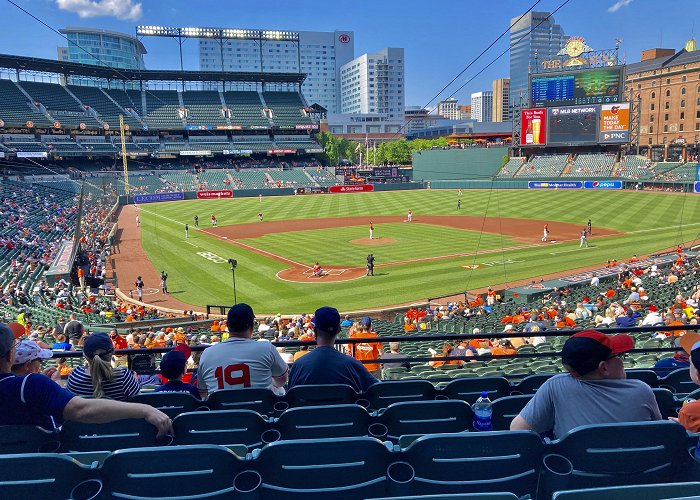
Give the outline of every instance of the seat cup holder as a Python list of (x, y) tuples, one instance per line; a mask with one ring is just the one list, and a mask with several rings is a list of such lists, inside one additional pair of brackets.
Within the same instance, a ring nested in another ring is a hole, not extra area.
[(413, 480), (415, 476), (415, 470), (408, 462), (398, 461), (390, 464), (387, 469), (387, 475), (390, 480), (396, 483), (403, 484), (407, 483)]
[(368, 432), (370, 436), (378, 438), (382, 438), (386, 436), (388, 432), (387, 426), (381, 423), (376, 422), (369, 425)]
[(278, 401), (273, 404), (273, 407), (274, 411), (281, 413), (289, 409), (290, 405), (285, 401)]
[(559, 454), (548, 454), (543, 457), (543, 464), (546, 469), (553, 474), (561, 476), (568, 476), (573, 472), (574, 468), (572, 462), (564, 456)]
[(279, 430), (275, 429), (268, 429), (263, 432), (261, 436), (263, 443), (267, 444), (281, 440), (281, 434)]
[(368, 409), (370, 405), (370, 401), (367, 399), (361, 398), (357, 400), (355, 404), (356, 404), (363, 407), (363, 408)]
[(71, 490), (70, 497), (71, 500), (92, 500), (99, 497), (103, 489), (103, 484), (101, 480), (97, 479), (89, 479), (78, 484)]
[(51, 440), (41, 444), (36, 452), (43, 453), (57, 453), (61, 446), (60, 440)]
[(258, 489), (262, 483), (262, 477), (257, 471), (247, 470), (238, 473), (234, 478), (233, 485), (236, 492), (245, 494), (246, 493), (251, 493)]

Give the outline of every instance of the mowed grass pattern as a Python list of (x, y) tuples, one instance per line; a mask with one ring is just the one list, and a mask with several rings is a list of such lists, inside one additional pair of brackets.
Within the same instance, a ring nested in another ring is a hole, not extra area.
[[(422, 190), (358, 194), (273, 197), (221, 200), (193, 201), (142, 205), (143, 246), (157, 270), (167, 269), (171, 275), (169, 284), (178, 299), (195, 305), (230, 304), (233, 299), (231, 270), (227, 264), (217, 264), (196, 253), (211, 252), (226, 259), (237, 258), (236, 280), (238, 301), (247, 301), (260, 313), (300, 313), (328, 303), (346, 311), (392, 305), (527, 278), (534, 279), (543, 274), (603, 263), (610, 258), (624, 259), (634, 254), (640, 255), (696, 238), (700, 229), (700, 196), (657, 193), (586, 191), (464, 190), (459, 211), (456, 190)], [(266, 221), (349, 216), (358, 217), (358, 227), (276, 234), (244, 242), (304, 263), (318, 260), (327, 265), (363, 265), (366, 253), (375, 253), (377, 264), (406, 259), (400, 256), (433, 256), (490, 250), (488, 254), (413, 263), (377, 269), (377, 276), (343, 283), (288, 283), (275, 278), (276, 273), (289, 266), (206, 234), (211, 214), (216, 214), (220, 225), (257, 222), (257, 213), (263, 211)], [(418, 224), (383, 224), (377, 227), (378, 236), (387, 236), (396, 230), (399, 241), (395, 245), (362, 247), (349, 243), (350, 239), (367, 237), (366, 216), (395, 216), (401, 221), (409, 208), (414, 212), (414, 221), (419, 222), (421, 215), (461, 215), (522, 218), (549, 222), (556, 232), (556, 220), (584, 225), (592, 218), (594, 235), (598, 226), (629, 233), (622, 236), (590, 240), (591, 248), (579, 250), (577, 242), (507, 251), (497, 250), (513, 246), (512, 239), (499, 234), (500, 228), (484, 228), (494, 234), (472, 232)], [(195, 213), (200, 217), (200, 232), (191, 227), (189, 243), (184, 241), (184, 223), (191, 224)], [(404, 232), (411, 233), (410, 241), (400, 244)], [(464, 269), (465, 264), (480, 264), (477, 270)]]

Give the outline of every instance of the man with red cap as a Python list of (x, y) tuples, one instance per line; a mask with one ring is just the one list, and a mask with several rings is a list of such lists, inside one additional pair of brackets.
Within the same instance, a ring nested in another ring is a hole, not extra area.
[(562, 364), (569, 373), (556, 375), (546, 381), (511, 424), (510, 430), (533, 430), (541, 434), (552, 430), (555, 438), (560, 438), (575, 427), (594, 424), (661, 420), (661, 415), (654, 394), (650, 387), (641, 380), (627, 380), (621, 355), (634, 348), (634, 340), (627, 334), (609, 336), (594, 330), (586, 330), (571, 336), (562, 347)]

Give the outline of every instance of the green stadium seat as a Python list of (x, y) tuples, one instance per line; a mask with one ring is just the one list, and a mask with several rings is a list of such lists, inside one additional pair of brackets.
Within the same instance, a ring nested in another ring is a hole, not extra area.
[(58, 434), (53, 432), (48, 431), (36, 426), (22, 425), (2, 425), (0, 428), (0, 454), (37, 453), (37, 452), (50, 453), (58, 451), (60, 444)]
[(512, 421), (521, 411), (532, 397), (531, 395), (516, 395), (499, 398), (493, 401), (492, 406), (492, 425), (494, 430), (509, 430)]
[(206, 408), (205, 404), (188, 393), (162, 392), (155, 392), (146, 394), (139, 394), (132, 398), (131, 402), (146, 404), (154, 407), (167, 414), (170, 418), (174, 418), (178, 415), (182, 413), (195, 411), (198, 408), (202, 407)]
[(196, 445), (203, 444), (226, 445), (244, 445), (250, 450), (279, 439), (279, 433), (273, 429), (265, 418), (251, 410), (221, 410), (217, 411), (183, 413), (173, 420), (174, 439), (173, 443), (177, 445)]
[(673, 499), (680, 500), (700, 497), (700, 482), (684, 482), (680, 483), (674, 483), (643, 485), (634, 485), (600, 488), (595, 488), (574, 490), (555, 492), (553, 496), (553, 500), (598, 500), (602, 499), (609, 500), (662, 500)]
[[(230, 410), (243, 409), (252, 410), (262, 415), (269, 415), (275, 412), (275, 406), (280, 400), (270, 389), (250, 388), (245, 388), (243, 389), (233, 389), (217, 391), (211, 394), (206, 401), (206, 405), (212, 410)], [(288, 407), (285, 402), (284, 408)]]
[(395, 403), (391, 405), (378, 415), (376, 419), (369, 427), (370, 435), (379, 439), (388, 440), (398, 443), (400, 436), (433, 434), (440, 433), (451, 433), (468, 431), (472, 425), (473, 416), (470, 406), (462, 401), (445, 400), (441, 401), (415, 401)]
[(670, 373), (665, 377), (660, 379), (658, 386), (661, 388), (669, 389), (672, 393), (681, 394), (687, 394), (697, 389), (697, 385), (691, 380), (688, 368), (681, 368)]
[(437, 394), (436, 390), (432, 384), (426, 380), (400, 380), (398, 381), (388, 381), (373, 385), (364, 393), (357, 398), (357, 403), (370, 410), (378, 410), (383, 409), (397, 402), (433, 400)]
[(324, 406), (311, 406), (296, 408), (291, 408), (282, 413), (275, 423), (275, 428), (280, 432), (280, 439), (286, 440), (313, 439), (368, 436), (369, 429), (372, 420), (366, 409), (358, 405), (339, 404)]
[[(61, 444), (61, 452), (77, 452), (112, 451), (120, 449), (154, 446), (167, 443), (159, 442), (156, 438), (157, 429), (143, 419), (127, 419), (105, 424), (89, 424), (72, 421), (65, 422), (61, 428), (59, 435)], [(165, 438), (160, 441), (167, 441), (172, 438)]]
[(444, 387), (436, 397), (436, 399), (440, 399), (444, 398), (448, 399), (465, 401), (471, 405), (480, 397), (482, 391), (488, 392), (489, 398), (493, 401), (499, 398), (510, 395), (510, 385), (507, 379), (502, 377), (479, 377), (477, 378), (471, 378), (454, 380)]
[[(358, 398), (358, 395), (350, 385), (340, 384), (312, 384), (292, 387), (284, 397), (284, 401), (288, 404), (290, 408), (306, 406), (312, 406), (342, 404), (354, 404)], [(383, 384), (374, 384), (378, 386)]]

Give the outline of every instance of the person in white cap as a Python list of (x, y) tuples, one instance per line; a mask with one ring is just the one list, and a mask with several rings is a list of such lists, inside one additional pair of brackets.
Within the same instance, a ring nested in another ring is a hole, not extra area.
[(16, 375), (27, 375), (33, 373), (37, 373), (41, 372), (42, 361), (51, 358), (53, 354), (51, 350), (41, 348), (37, 343), (30, 340), (22, 340), (17, 344), (16, 349), (15, 361), (11, 368), (12, 373)]

